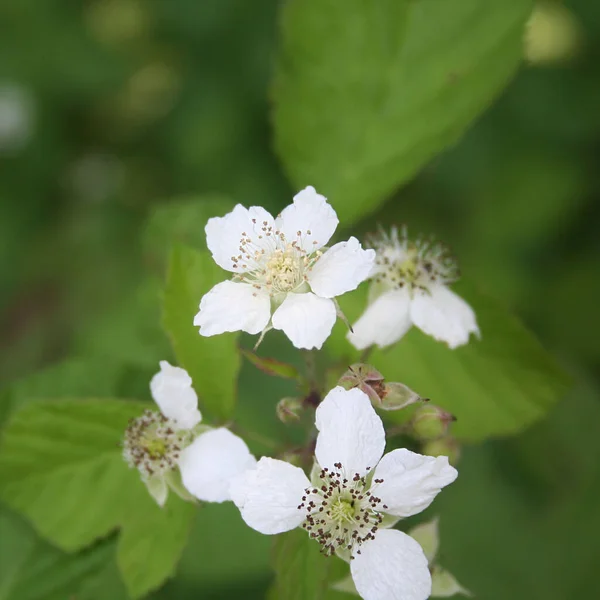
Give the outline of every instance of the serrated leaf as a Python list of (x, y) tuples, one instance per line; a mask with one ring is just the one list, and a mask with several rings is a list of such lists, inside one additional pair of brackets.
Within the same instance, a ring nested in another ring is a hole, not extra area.
[[(111, 562), (114, 551), (114, 541), (103, 542), (85, 551), (71, 555), (62, 552), (36, 536), (32, 529), (15, 515), (0, 507), (0, 600), (62, 600), (73, 597), (85, 598), (87, 589), (96, 583)], [(110, 599), (117, 597), (113, 594)]]
[(137, 507), (130, 514), (119, 539), (117, 553), (117, 562), (120, 570), (123, 574), (129, 594), (134, 598), (139, 598), (160, 585), (173, 574), (186, 544), (196, 508), (193, 504), (185, 502), (172, 493), (167, 505), (162, 509), (152, 500), (146, 490), (138, 488), (139, 492), (133, 504)]
[[(112, 399), (69, 400), (33, 402), (15, 412), (5, 428), (0, 445), (0, 496), (9, 506), (29, 519), (38, 533), (64, 551), (81, 550), (118, 528), (122, 529), (118, 547), (122, 576), (131, 595), (137, 598), (158, 586), (172, 573), (186, 541), (185, 529), (189, 528), (191, 515), (189, 508), (160, 510), (152, 501), (136, 470), (130, 469), (123, 460), (120, 443), (129, 419), (140, 415), (148, 405), (142, 403)], [(166, 541), (156, 544), (157, 531)], [(148, 563), (153, 568), (141, 569), (139, 565)]]
[(194, 387), (200, 397), (202, 405), (212, 416), (224, 421), (231, 417), (236, 401), (237, 379), (241, 362), (237, 344), (238, 334), (227, 333), (207, 338), (200, 335), (198, 329), (193, 323), (201, 298), (217, 283), (224, 279), (224, 273), (214, 262), (209, 253), (196, 251), (190, 248), (178, 246), (172, 252), (164, 297), (163, 312), (163, 325), (171, 340), (179, 365), (185, 368), (192, 378)]
[[(475, 311), (481, 332), (481, 341), (473, 338), (469, 343), (454, 350), (426, 335), (414, 327), (394, 346), (372, 352), (368, 360), (390, 381), (400, 381), (408, 385), (423, 397), (428, 398), (457, 417), (457, 421), (452, 425), (452, 435), (462, 440), (475, 441), (494, 436), (515, 434), (542, 417), (568, 389), (570, 380), (554, 359), (525, 327), (494, 300), (479, 292), (465, 281), (461, 281), (453, 289), (468, 301)], [(342, 300), (342, 307), (353, 319), (357, 318), (365, 307), (365, 293), (347, 295)], [(358, 354), (346, 340), (334, 335), (327, 347), (335, 354), (354, 361)], [(389, 412), (386, 417), (392, 421), (403, 417)]]
[(200, 250), (206, 250), (206, 236), (204, 228), (209, 218), (226, 215), (233, 207), (233, 202), (225, 196), (215, 194), (179, 198), (168, 203), (157, 205), (152, 211), (149, 217), (144, 230), (142, 240), (144, 255), (149, 262), (160, 267), (167, 267), (171, 250), (174, 245), (184, 245)]
[(528, 0), (419, 0), (381, 0), (373, 3), (362, 0), (291, 0), (284, 5), (281, 57), (274, 84), (276, 148), (296, 188), (311, 184), (327, 196), (345, 225), (371, 212), (443, 148), (455, 142), (468, 126), (488, 105), (509, 80), (520, 61), (524, 26), (533, 4)]
[(241, 349), (241, 352), (245, 358), (260, 370), (269, 375), (276, 376), (288, 379), (298, 380), (300, 376), (299, 372), (293, 365), (268, 357), (262, 357), (246, 349)]
[(100, 364), (96, 361), (85, 358), (74, 357), (58, 362), (27, 377), (16, 381), (2, 391), (0, 395), (0, 422), (9, 415), (11, 411), (32, 401), (47, 397), (51, 393), (54, 397), (79, 396), (88, 396), (101, 397), (114, 396), (117, 392), (124, 370), (122, 366), (112, 361), (104, 361)]
[(275, 572), (275, 579), (273, 597), (288, 600), (322, 600), (328, 595), (329, 580), (335, 561), (340, 562), (336, 557), (326, 557), (321, 553), (319, 544), (309, 538), (305, 531), (296, 529), (277, 536), (274, 541), (273, 554), (273, 565)]

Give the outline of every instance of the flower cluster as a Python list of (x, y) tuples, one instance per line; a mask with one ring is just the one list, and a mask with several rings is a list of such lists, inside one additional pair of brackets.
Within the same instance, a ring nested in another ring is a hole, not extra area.
[[(458, 473), (445, 456), (425, 456), (400, 447), (385, 454), (385, 427), (374, 409), (399, 410), (424, 400), (401, 382), (386, 383), (382, 374), (370, 365), (353, 364), (323, 400), (314, 380), (309, 382), (311, 400), (285, 397), (276, 407), (281, 422), (300, 421), (300, 412), (314, 409), (316, 434), (302, 451), (304, 457), (314, 454), (310, 476), (301, 468), (282, 459), (265, 456), (256, 461), (243, 440), (224, 427), (213, 428), (203, 423), (189, 373), (162, 360), (149, 388), (160, 411), (148, 410), (128, 424), (123, 443), (123, 456), (129, 465), (138, 470), (150, 493), (162, 507), (170, 490), (188, 500), (211, 502), (233, 501), (245, 522), (259, 533), (274, 535), (301, 527), (326, 556), (336, 555), (350, 565), (349, 587), (366, 600), (425, 600), (435, 590), (466, 591), (425, 552), (415, 538), (394, 528), (398, 521), (426, 510), (440, 490), (454, 481)], [(356, 237), (327, 247), (339, 221), (333, 207), (311, 187), (306, 188), (274, 219), (264, 208), (236, 206), (227, 216), (210, 218), (206, 226), (207, 245), (216, 263), (233, 277), (216, 285), (202, 297), (194, 323), (204, 337), (237, 330), (262, 336), (271, 329), (281, 330), (298, 349), (321, 349), (341, 313), (336, 297), (356, 289), (363, 281), (370, 280), (370, 304), (347, 335), (356, 349), (394, 344), (413, 325), (454, 349), (480, 333), (471, 307), (447, 288), (457, 277), (457, 267), (442, 246), (400, 236), (396, 229), (373, 240), (370, 249), (363, 249)], [(409, 424), (422, 439), (437, 440), (447, 428), (452, 416), (434, 407), (421, 407)]]
[(261, 457), (256, 466), (232, 481), (232, 498), (249, 526), (264, 534), (276, 534), (301, 526), (320, 544), (325, 555), (336, 554), (350, 563), (352, 576), (357, 590), (365, 600), (398, 597), (395, 590), (403, 590), (403, 599), (426, 599), (432, 591), (427, 559), (418, 543), (408, 535), (391, 528), (399, 519), (417, 514), (429, 506), (439, 491), (457, 478), (457, 472), (448, 462), (448, 458), (423, 456), (404, 449), (394, 450), (384, 455), (385, 434), (382, 422), (375, 412), (367, 395), (358, 389), (348, 390), (336, 386), (316, 409), (317, 437), (312, 482), (300, 468), (279, 460)]

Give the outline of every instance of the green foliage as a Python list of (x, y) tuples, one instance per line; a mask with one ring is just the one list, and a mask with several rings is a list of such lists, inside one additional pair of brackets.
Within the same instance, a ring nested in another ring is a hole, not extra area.
[(453, 0), (439, 1), (383, 0), (379, 2), (323, 0), (291, 0), (284, 6), (282, 52), (274, 88), (276, 146), (286, 169), (297, 188), (311, 184), (330, 198), (344, 224), (348, 224), (373, 211), (439, 151), (456, 141), (466, 128), (491, 102), (515, 71), (520, 59), (524, 25), (531, 9), (529, 0)]
[[(0, 590), (0, 600), (63, 600), (70, 597), (89, 598), (87, 593), (110, 563), (114, 552), (114, 541), (103, 542), (83, 552), (73, 555), (66, 554), (44, 542), (22, 521), (4, 509), (0, 508)], [(118, 600), (118, 595), (112, 595), (111, 599)]]
[(83, 396), (108, 397), (117, 395), (123, 376), (124, 370), (121, 364), (110, 361), (104, 361), (101, 365), (96, 361), (86, 358), (70, 358), (50, 366), (14, 383), (0, 393), (0, 423), (9, 415), (11, 411), (32, 401), (52, 396), (56, 397)]
[(131, 507), (118, 543), (117, 562), (126, 584), (129, 595), (133, 598), (140, 598), (159, 586), (173, 574), (188, 540), (188, 536), (196, 508), (193, 504), (185, 502), (172, 493), (167, 504), (163, 510), (152, 500), (145, 488), (137, 486), (137, 496), (128, 497), (127, 502)]
[(293, 365), (268, 357), (262, 357), (246, 349), (242, 349), (241, 352), (245, 358), (260, 370), (269, 375), (281, 377), (287, 379), (299, 379), (300, 375), (297, 369)]
[(224, 279), (224, 274), (207, 252), (199, 252), (183, 246), (177, 246), (172, 251), (164, 298), (163, 313), (163, 324), (172, 342), (178, 364), (186, 369), (192, 378), (194, 387), (201, 399), (202, 405), (210, 415), (224, 421), (231, 417), (235, 407), (237, 388), (237, 379), (241, 361), (237, 346), (237, 334), (228, 334), (207, 338), (199, 335), (198, 328), (193, 325), (194, 317), (197, 313), (200, 300), (215, 284)]
[(336, 557), (326, 557), (321, 553), (319, 544), (309, 538), (305, 531), (297, 529), (279, 535), (275, 538), (273, 550), (273, 567), (275, 571), (275, 580), (272, 592), (273, 598), (289, 600), (322, 600), (329, 596), (329, 590), (330, 578), (341, 562)]
[(193, 510), (172, 499), (165, 511), (160, 510), (150, 497), (137, 472), (129, 468), (121, 457), (120, 442), (129, 419), (139, 416), (146, 406), (140, 403), (110, 399), (85, 400), (59, 400), (32, 403), (15, 412), (4, 430), (0, 451), (0, 497), (10, 506), (29, 519), (40, 534), (64, 551), (81, 550), (119, 527), (123, 530), (118, 543), (118, 561), (122, 576), (132, 597), (140, 597), (163, 582), (172, 572), (185, 544)]
[[(452, 433), (460, 439), (471, 441), (483, 440), (492, 436), (514, 434), (541, 418), (568, 389), (569, 379), (553, 358), (521, 323), (490, 298), (479, 292), (464, 280), (453, 288), (470, 303), (476, 313), (481, 332), (481, 341), (473, 337), (470, 343), (454, 350), (424, 334), (414, 327), (393, 347), (373, 351), (368, 360), (390, 381), (400, 381), (408, 385), (420, 395), (449, 411), (458, 419), (452, 426)], [(343, 299), (342, 307), (353, 320), (365, 307), (365, 293), (361, 291)], [(338, 332), (326, 346), (335, 354), (355, 361), (358, 353), (350, 350)], [(388, 413), (388, 420), (403, 419), (403, 414)]]
[[(136, 285), (122, 301), (93, 322), (78, 334), (75, 344), (78, 352), (90, 358), (89, 362), (95, 364), (97, 369), (109, 360), (123, 366), (128, 365), (141, 368), (158, 370), (159, 361), (167, 357), (170, 351), (169, 343), (160, 326), (161, 288), (159, 281), (154, 278), (146, 277)], [(84, 395), (95, 393), (91, 390)]]
[(215, 194), (177, 199), (168, 203), (154, 207), (146, 224), (142, 240), (145, 258), (150, 264), (165, 268), (168, 264), (171, 249), (175, 245), (184, 245), (200, 250), (206, 250), (206, 236), (204, 228), (209, 218), (223, 216), (233, 208), (233, 202), (225, 196)]

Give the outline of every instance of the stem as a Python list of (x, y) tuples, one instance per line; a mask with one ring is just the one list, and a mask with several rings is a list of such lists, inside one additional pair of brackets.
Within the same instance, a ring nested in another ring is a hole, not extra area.
[(310, 387), (310, 391), (319, 391), (319, 386), (317, 369), (316, 356), (315, 351), (311, 350), (303, 352), (306, 368), (306, 377)]
[(364, 349), (362, 353), (361, 352), (360, 361), (362, 363), (366, 363), (368, 360), (373, 350), (374, 346), (372, 345)]

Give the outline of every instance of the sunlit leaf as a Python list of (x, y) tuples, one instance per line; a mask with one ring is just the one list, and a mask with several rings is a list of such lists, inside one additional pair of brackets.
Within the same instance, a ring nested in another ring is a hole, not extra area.
[[(568, 389), (569, 379), (554, 359), (525, 327), (496, 302), (478, 291), (466, 282), (461, 282), (454, 287), (474, 307), (481, 332), (481, 340), (472, 338), (470, 343), (454, 350), (426, 335), (414, 327), (394, 346), (371, 352), (369, 360), (389, 381), (400, 381), (457, 417), (457, 421), (452, 425), (452, 434), (460, 439), (473, 441), (517, 432), (544, 416)], [(358, 354), (338, 331), (327, 345), (331, 353), (356, 361)], [(365, 292), (361, 291), (342, 298), (342, 307), (351, 318), (356, 318), (364, 308)], [(388, 413), (389, 420), (402, 419), (402, 414)]]
[(231, 416), (235, 406), (238, 374), (241, 360), (237, 345), (237, 334), (228, 333), (208, 338), (200, 335), (197, 327), (193, 325), (194, 317), (197, 313), (201, 298), (214, 285), (224, 279), (224, 273), (215, 263), (207, 252), (199, 252), (190, 248), (178, 246), (172, 252), (164, 297), (163, 314), (163, 324), (171, 340), (179, 365), (185, 368), (192, 378), (194, 387), (201, 399), (202, 406), (214, 417), (225, 420)]
[(490, 103), (511, 77), (520, 61), (524, 26), (533, 4), (527, 0), (419, 0), (382, 0), (374, 3), (361, 0), (290, 0), (283, 7), (283, 35), (281, 53), (274, 86), (276, 147), (288, 173), (297, 188), (312, 185), (329, 197), (343, 223), (349, 224), (375, 209), (438, 152), (456, 141), (466, 128)]
[(76, 551), (88, 547), (98, 539), (119, 528), (123, 530), (118, 543), (118, 556), (122, 577), (131, 595), (136, 599), (161, 584), (173, 571), (185, 544), (192, 514), (192, 509), (171, 498), (165, 510), (161, 510), (149, 496), (136, 470), (131, 470), (123, 460), (120, 443), (129, 419), (139, 416), (147, 405), (141, 403), (108, 399), (62, 400), (34, 402), (15, 412), (5, 428), (0, 446), (0, 496), (11, 508), (28, 518), (39, 534), (64, 551)]

